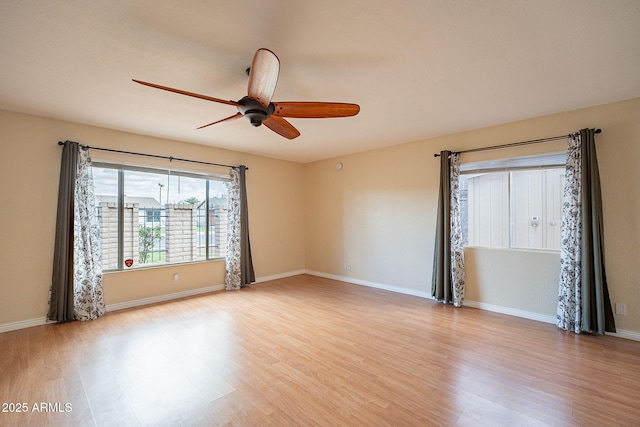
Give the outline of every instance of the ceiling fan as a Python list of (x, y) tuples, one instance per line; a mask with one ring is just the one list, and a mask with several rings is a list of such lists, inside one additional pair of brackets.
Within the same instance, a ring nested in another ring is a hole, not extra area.
[(358, 104), (325, 102), (275, 102), (271, 101), (277, 83), (279, 72), (279, 60), (273, 52), (267, 49), (261, 48), (255, 54), (249, 71), (248, 95), (237, 101), (230, 101), (168, 87), (133, 79), (137, 83), (155, 88), (237, 107), (238, 112), (232, 116), (198, 127), (200, 129), (223, 122), (237, 119), (244, 116), (256, 127), (263, 124), (273, 131), (288, 139), (293, 139), (299, 136), (300, 132), (284, 118), (330, 118), (354, 116), (361, 110)]

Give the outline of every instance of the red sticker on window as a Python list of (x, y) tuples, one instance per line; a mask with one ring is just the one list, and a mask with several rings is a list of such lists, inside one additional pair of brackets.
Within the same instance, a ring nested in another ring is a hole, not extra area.
[(133, 264), (133, 259), (126, 259), (124, 262), (124, 263), (126, 266), (127, 267), (131, 267)]

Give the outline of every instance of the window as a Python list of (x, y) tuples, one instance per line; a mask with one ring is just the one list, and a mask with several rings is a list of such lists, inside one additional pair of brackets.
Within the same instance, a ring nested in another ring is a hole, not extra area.
[(464, 245), (509, 248), (559, 250), (561, 241), (560, 229), (562, 212), (562, 202), (565, 173), (566, 153), (555, 153), (539, 156), (461, 165), (460, 187), (463, 240)]
[(94, 162), (93, 171), (103, 270), (120, 270), (224, 258), (226, 251), (228, 196), (227, 186), (228, 176), (207, 175), (188, 172)]
[(146, 221), (149, 222), (160, 222), (161, 209), (159, 208), (149, 208), (147, 209), (143, 209), (142, 212), (146, 214)]

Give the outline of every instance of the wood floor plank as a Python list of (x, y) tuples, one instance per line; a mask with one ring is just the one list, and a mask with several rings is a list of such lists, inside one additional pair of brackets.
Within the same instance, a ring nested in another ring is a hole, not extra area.
[[(567, 334), (548, 324), (465, 307), (458, 309), (421, 298), (305, 275), (262, 283), (234, 292), (219, 292), (110, 313), (96, 321), (48, 325), (0, 334), (0, 394), (4, 402), (27, 402), (28, 413), (0, 413), (1, 426), (147, 426), (249, 426), (332, 425), (367, 426), (429, 425), (490, 426), (638, 425), (640, 414), (640, 343), (614, 337)], [(69, 402), (73, 411), (33, 411), (33, 405), (43, 403), (54, 410)]]

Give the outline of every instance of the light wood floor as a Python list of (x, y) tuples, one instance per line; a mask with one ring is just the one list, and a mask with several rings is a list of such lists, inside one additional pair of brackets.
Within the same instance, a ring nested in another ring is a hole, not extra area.
[[(183, 425), (196, 426), (234, 425), (277, 426), (299, 425), (398, 426), (459, 425), (479, 426), (578, 425), (640, 425), (640, 343), (618, 338), (566, 334), (551, 325), (468, 308), (456, 309), (419, 298), (310, 276), (299, 276), (260, 284), (235, 292), (219, 292), (156, 305), (109, 313), (98, 321), (44, 326), (0, 334), (0, 397), (4, 403), (27, 403), (27, 413), (0, 413), (1, 426)], [(33, 404), (53, 403), (48, 409), (64, 411), (66, 402), (71, 405), (70, 412), (34, 412)]]

